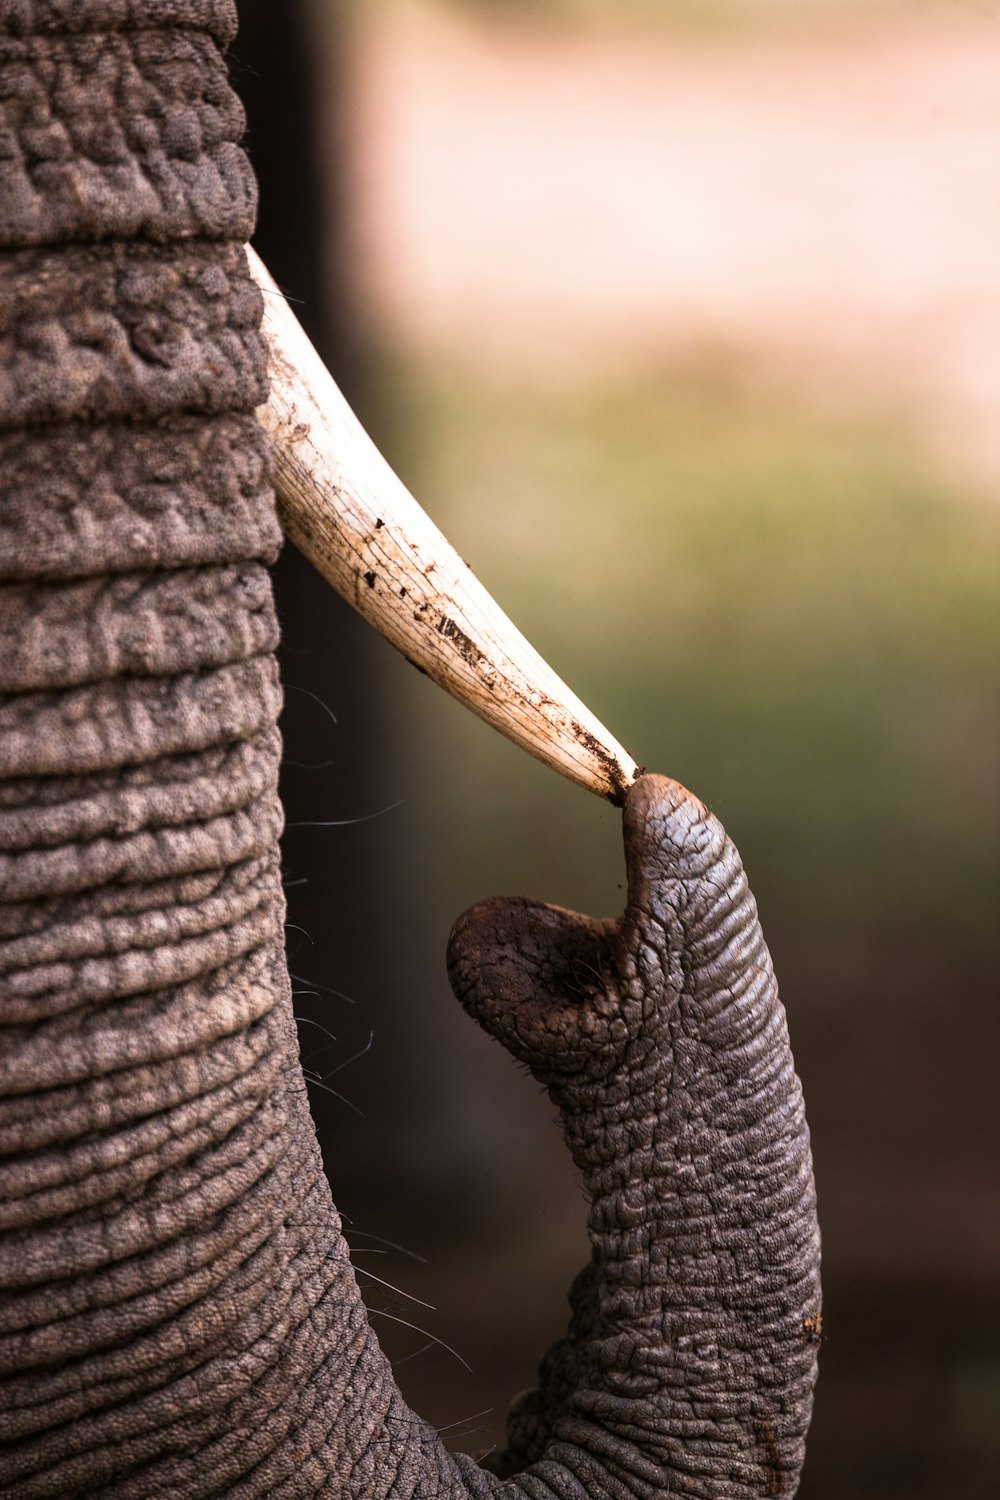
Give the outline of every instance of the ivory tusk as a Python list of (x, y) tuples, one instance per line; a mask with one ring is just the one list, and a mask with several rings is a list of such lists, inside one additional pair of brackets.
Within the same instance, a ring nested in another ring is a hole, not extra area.
[(392, 471), (356, 418), (257, 253), (247, 246), (250, 271), (264, 295), (263, 332), (269, 345), (270, 397), (257, 414), (272, 440), (279, 519), (286, 534), (348, 602), (408, 659), (494, 728), (563, 775), (618, 805), (639, 772), (633, 759), (556, 675), (510, 621)]

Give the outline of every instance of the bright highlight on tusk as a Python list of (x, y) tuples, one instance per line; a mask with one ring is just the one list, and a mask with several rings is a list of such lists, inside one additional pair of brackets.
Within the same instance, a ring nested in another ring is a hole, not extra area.
[(357, 420), (258, 255), (248, 246), (250, 270), (264, 294), (263, 332), (269, 344), (270, 398), (257, 414), (272, 439), (279, 518), (286, 534), (348, 602), (412, 662), (493, 727), (557, 771), (617, 805), (639, 772), (632, 758), (560, 680), (514, 626), (396, 476)]

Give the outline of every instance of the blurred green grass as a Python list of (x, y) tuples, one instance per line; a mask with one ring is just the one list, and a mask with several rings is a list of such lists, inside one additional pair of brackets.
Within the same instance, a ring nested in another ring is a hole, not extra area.
[[(641, 762), (683, 780), (720, 814), (740, 846), (763, 912), (804, 943), (830, 944), (832, 932), (862, 949), (916, 932), (964, 949), (991, 946), (998, 884), (997, 682), (999, 511), (930, 457), (913, 428), (884, 414), (860, 414), (724, 374), (710, 362), (682, 370), (620, 372), (568, 387), (428, 360), (396, 366), (386, 413), (390, 456), (417, 495), (526, 635)], [(595, 803), (516, 752), (413, 676), (400, 677), (401, 714), (420, 748), (405, 751), (434, 769), (426, 794), (426, 839), (458, 816), (473, 857), (449, 862), (454, 901), (470, 899), (468, 881), (520, 889), (529, 870), (534, 894), (599, 911), (616, 909), (617, 827), (609, 808), (596, 829)]]

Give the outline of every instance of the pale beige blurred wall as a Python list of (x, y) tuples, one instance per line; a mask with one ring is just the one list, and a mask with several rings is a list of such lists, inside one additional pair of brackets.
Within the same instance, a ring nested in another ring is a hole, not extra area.
[(699, 343), (774, 367), (776, 378), (807, 383), (828, 396), (900, 404), (975, 470), (1000, 471), (1000, 7), (986, 4), (800, 5), (793, 24), (709, 30), (655, 23), (657, 8), (604, 7), (600, 26), (544, 26), (530, 9), (407, 1), (359, 7), (350, 79), (351, 238), (362, 310), (374, 336), (390, 347), (415, 346), (569, 375), (615, 360), (683, 355)]

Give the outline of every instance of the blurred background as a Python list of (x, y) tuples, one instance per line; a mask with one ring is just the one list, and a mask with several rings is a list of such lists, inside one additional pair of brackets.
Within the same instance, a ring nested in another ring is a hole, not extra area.
[[(641, 762), (685, 781), (721, 816), (743, 853), (779, 977), (812, 1128), (824, 1239), (825, 1335), (803, 1500), (994, 1496), (1000, 1451), (997, 1144), (998, 620), (1000, 441), (1000, 5), (940, 0), (364, 0), (243, 1), (232, 63), (262, 194), (257, 244), (384, 453), (530, 640)], [(586, 1258), (585, 1209), (545, 1096), (460, 1013), (444, 978), (443, 949), (454, 916), (481, 896), (512, 891), (605, 915), (622, 907), (619, 815), (513, 749), (406, 666), (287, 548), (275, 581), (284, 631), (288, 935), (303, 1053), (335, 1198), (347, 1217), (362, 1285), (409, 1401), (466, 1452), (501, 1443), (509, 1396), (533, 1381), (538, 1354), (564, 1329), (568, 1281)]]

